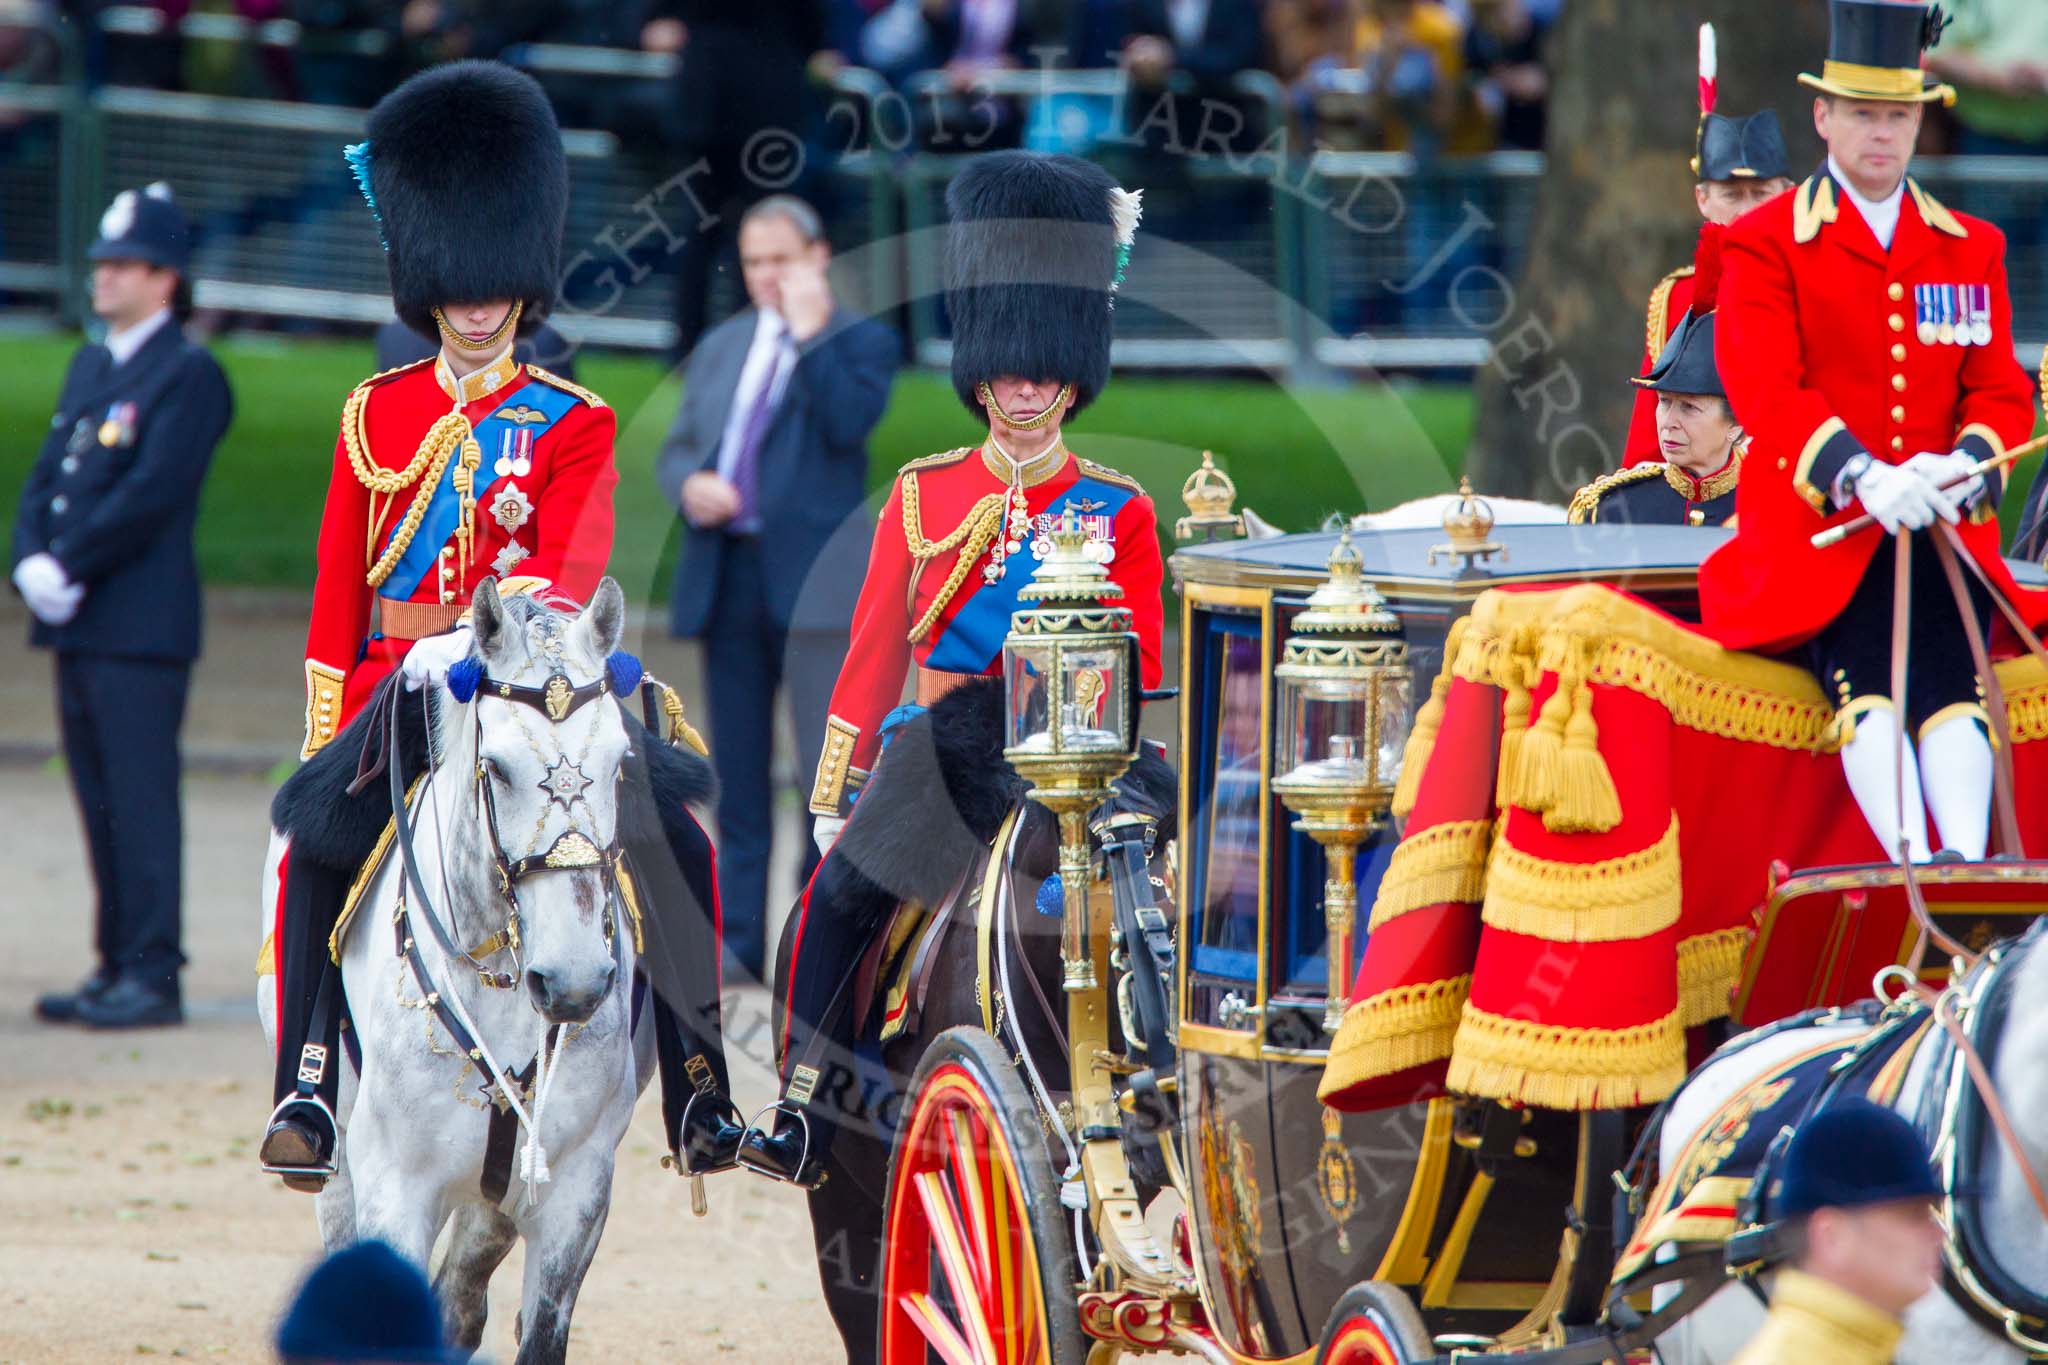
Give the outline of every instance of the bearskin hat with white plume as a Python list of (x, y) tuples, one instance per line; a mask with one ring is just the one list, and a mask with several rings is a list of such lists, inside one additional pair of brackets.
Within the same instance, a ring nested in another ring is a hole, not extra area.
[(952, 376), (960, 400), (979, 417), (978, 384), (1004, 376), (1057, 381), (1075, 388), (1070, 413), (1083, 409), (1106, 385), (1110, 373), (1111, 309), (1140, 213), (1140, 193), (1124, 191), (1102, 168), (1071, 156), (1009, 151), (980, 155), (955, 175), (945, 193), (950, 222), (945, 295), (953, 329)]
[(544, 318), (557, 293), (568, 198), (568, 172), (559, 127), (545, 94), (533, 78), (495, 61), (467, 60), (436, 66), (414, 76), (387, 94), (368, 114), (367, 141), (347, 147), (346, 154), (378, 223), (385, 249), (396, 313), (409, 327), (431, 338), (437, 334), (432, 309), (450, 303), (514, 298), (524, 304), (518, 331), (526, 335)]

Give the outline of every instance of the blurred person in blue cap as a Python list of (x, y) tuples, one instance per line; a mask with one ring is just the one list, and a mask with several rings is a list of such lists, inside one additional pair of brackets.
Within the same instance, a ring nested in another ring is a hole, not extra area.
[(1766, 1214), (1789, 1227), (1792, 1263), (1775, 1275), (1765, 1326), (1737, 1357), (1733, 1365), (1874, 1365), (1891, 1361), (1903, 1332), (1903, 1312), (1937, 1284), (1945, 1232), (1935, 1213), (1943, 1194), (1923, 1138), (1905, 1118), (1865, 1099), (1853, 1098), (1832, 1105), (1799, 1126), (1767, 1193)]
[(278, 1358), (286, 1365), (447, 1365), (464, 1357), (446, 1345), (441, 1308), (424, 1274), (382, 1241), (369, 1240), (333, 1252), (306, 1277), (279, 1327), (276, 1340)]
[(43, 1020), (120, 1028), (180, 1023), (181, 911), (180, 764), (178, 741), (191, 668), (201, 648), (201, 594), (193, 542), (201, 485), (234, 410), (228, 382), (208, 351), (185, 338), (179, 322), (189, 309), (190, 226), (164, 184), (120, 192), (101, 218), (92, 245), (92, 310), (107, 329), (103, 343), (83, 345), (74, 356), (16, 512), (11, 581), (33, 615), (30, 645), (54, 650), (58, 712), (66, 762), (83, 822), (97, 891), (96, 966), (75, 990), (41, 997), (35, 1011)]

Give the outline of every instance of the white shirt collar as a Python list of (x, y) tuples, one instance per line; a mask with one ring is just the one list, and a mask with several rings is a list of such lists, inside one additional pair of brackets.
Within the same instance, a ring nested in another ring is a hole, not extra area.
[(119, 331), (109, 331), (104, 342), (112, 357), (113, 365), (117, 367), (125, 363), (162, 327), (171, 320), (171, 309), (166, 305), (140, 322)]
[(1853, 204), (1882, 247), (1889, 250), (1897, 227), (1904, 193), (1904, 175), (1889, 195), (1881, 200), (1867, 199), (1857, 191), (1831, 153), (1827, 162), (1830, 174)]

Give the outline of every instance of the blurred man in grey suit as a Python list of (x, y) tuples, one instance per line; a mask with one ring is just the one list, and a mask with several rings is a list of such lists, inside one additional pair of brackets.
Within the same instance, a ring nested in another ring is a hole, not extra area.
[[(719, 889), (727, 953), (736, 967), (764, 976), (765, 910), (774, 803), (770, 773), (776, 694), (787, 691), (798, 749), (794, 773), (806, 785), (819, 757), (830, 693), (844, 655), (854, 602), (863, 578), (872, 528), (863, 514), (869, 436), (882, 415), (901, 356), (901, 343), (891, 328), (838, 307), (826, 279), (829, 251), (817, 213), (799, 198), (774, 195), (751, 208), (742, 219), (738, 243), (750, 307), (705, 334), (686, 364), (683, 402), (658, 460), (657, 475), (664, 495), (688, 523), (672, 599), (673, 634), (703, 639), (713, 755), (722, 790), (718, 811)], [(816, 852), (806, 837), (804, 875), (815, 864)]]

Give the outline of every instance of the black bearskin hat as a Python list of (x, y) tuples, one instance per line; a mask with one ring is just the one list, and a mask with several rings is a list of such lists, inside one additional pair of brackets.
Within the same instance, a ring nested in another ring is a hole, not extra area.
[(345, 152), (380, 226), (396, 312), (409, 327), (431, 338), (438, 334), (431, 310), (443, 304), (507, 298), (525, 303), (517, 331), (528, 335), (544, 318), (557, 294), (568, 197), (567, 162), (554, 112), (533, 78), (495, 61), (467, 60), (440, 65), (413, 76), (384, 97), (369, 113), (366, 140)]
[(951, 224), (945, 285), (953, 335), (952, 376), (959, 399), (978, 417), (985, 412), (975, 393), (978, 383), (1007, 375), (1068, 383), (1075, 388), (1069, 413), (1081, 411), (1106, 386), (1110, 372), (1111, 304), (1139, 217), (1139, 194), (1123, 191), (1101, 167), (1070, 156), (1007, 151), (978, 156), (953, 177), (945, 195)]

